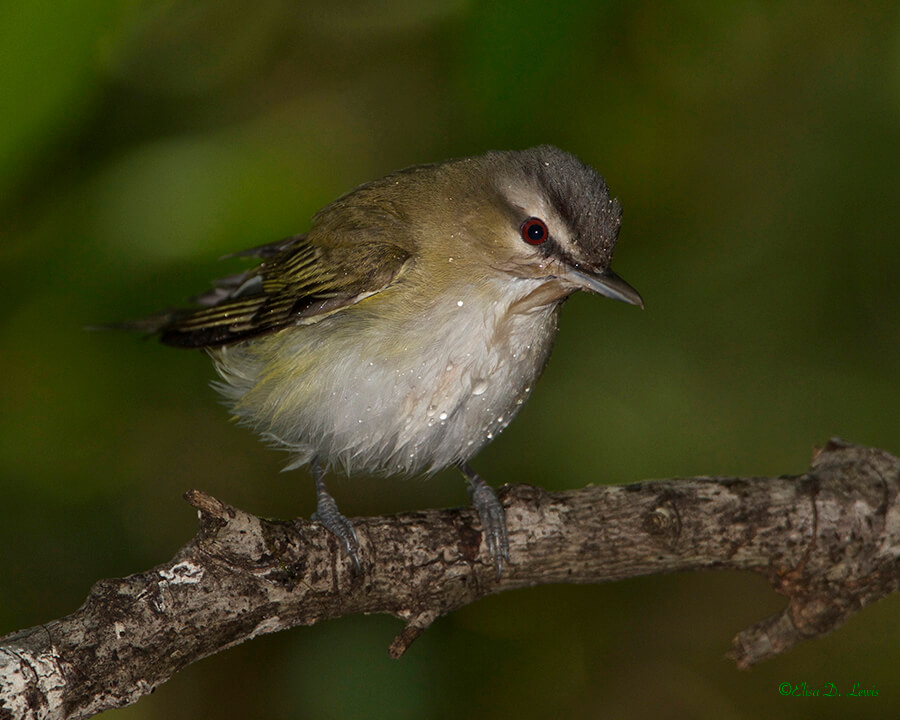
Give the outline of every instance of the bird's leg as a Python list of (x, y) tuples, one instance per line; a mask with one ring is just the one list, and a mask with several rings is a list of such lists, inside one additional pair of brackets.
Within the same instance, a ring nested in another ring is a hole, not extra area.
[(311, 519), (319, 522), (334, 535), (338, 538), (345, 552), (352, 562), (355, 570), (360, 572), (361, 566), (359, 558), (359, 541), (352, 523), (340, 512), (334, 499), (328, 492), (324, 483), (324, 472), (317, 457), (311, 461), (311, 468), (316, 487), (317, 503), (317, 508)]
[(504, 565), (509, 562), (509, 544), (504, 510), (493, 488), (486, 483), (467, 463), (460, 463), (458, 467), (467, 479), (469, 483), (469, 493), (472, 503), (477, 510), (488, 547), (496, 572), (498, 580), (500, 579)]

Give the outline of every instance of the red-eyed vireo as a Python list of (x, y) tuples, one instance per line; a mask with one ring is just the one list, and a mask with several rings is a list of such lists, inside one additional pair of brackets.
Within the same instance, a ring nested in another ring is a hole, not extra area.
[(548, 145), (521, 151), (501, 152), (410, 168), (358, 187), (315, 214), (309, 232), (240, 253), (262, 260), (253, 269), (217, 282), (214, 289), (197, 298), (198, 308), (162, 314), (134, 325), (159, 333), (164, 344), (206, 350), (222, 379), (216, 384), (241, 422), (294, 455), (289, 468), (310, 463), (317, 487), (317, 518), (339, 538), (348, 557), (359, 567), (358, 541), (351, 523), (340, 514), (322, 479), (331, 466), (373, 474), (419, 474), (455, 465), (466, 475), (498, 576), (509, 557), (504, 513), (495, 493), (466, 463), (502, 431), (517, 413), (545, 366), (557, 332), (557, 315), (564, 298), (580, 289), (641, 306), (641, 295), (609, 269), (621, 221), (621, 209), (599, 174), (572, 155)]

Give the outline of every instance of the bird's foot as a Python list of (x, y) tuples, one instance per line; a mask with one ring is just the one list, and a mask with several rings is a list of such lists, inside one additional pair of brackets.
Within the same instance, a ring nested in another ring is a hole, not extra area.
[(497, 579), (501, 578), (504, 566), (509, 563), (509, 543), (504, 510), (493, 488), (487, 484), (484, 480), (467, 465), (460, 465), (469, 482), (469, 492), (472, 503), (478, 513), (489, 552), (495, 568)]
[(361, 564), (359, 556), (359, 541), (353, 524), (340, 511), (335, 500), (326, 489), (320, 475), (316, 477), (317, 508), (311, 519), (320, 523), (338, 539), (345, 553), (351, 561), (355, 572), (361, 572)]

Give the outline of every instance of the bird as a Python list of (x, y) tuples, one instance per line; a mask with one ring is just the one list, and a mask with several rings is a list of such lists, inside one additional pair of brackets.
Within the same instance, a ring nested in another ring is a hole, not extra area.
[(500, 151), (410, 167), (356, 187), (316, 213), (307, 232), (234, 254), (255, 259), (256, 265), (215, 282), (211, 289), (195, 297), (192, 307), (164, 311), (127, 326), (157, 335), (164, 345), (202, 350), (210, 356), (220, 379), (214, 383), (238, 422), (291, 455), (287, 470), (309, 465), (316, 486), (317, 508), (313, 517), (335, 535), (355, 570), (361, 569), (359, 541), (352, 522), (342, 515), (324, 480), (329, 471), (371, 476), (428, 475), (453, 465), (462, 472), (481, 523), (487, 549), (498, 578), (509, 563), (509, 541), (503, 509), (493, 488), (471, 467), (470, 460), (506, 427), (523, 405), (547, 363), (557, 333), (559, 310), (571, 293), (585, 291), (644, 308), (640, 294), (609, 268), (621, 226), (622, 208), (599, 173), (573, 155), (549, 144), (522, 150)]

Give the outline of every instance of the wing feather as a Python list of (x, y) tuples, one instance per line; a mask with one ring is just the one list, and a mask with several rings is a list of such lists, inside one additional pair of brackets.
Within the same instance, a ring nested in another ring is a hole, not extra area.
[(401, 247), (382, 241), (325, 247), (312, 244), (303, 235), (235, 254), (263, 258), (259, 265), (243, 273), (232, 275), (214, 283), (214, 288), (193, 299), (200, 308), (173, 311), (162, 316), (156, 327), (162, 342), (173, 346), (198, 348), (223, 346), (275, 331), (290, 325), (309, 324), (320, 320), (379, 292), (395, 282), (410, 258), (410, 253)]

